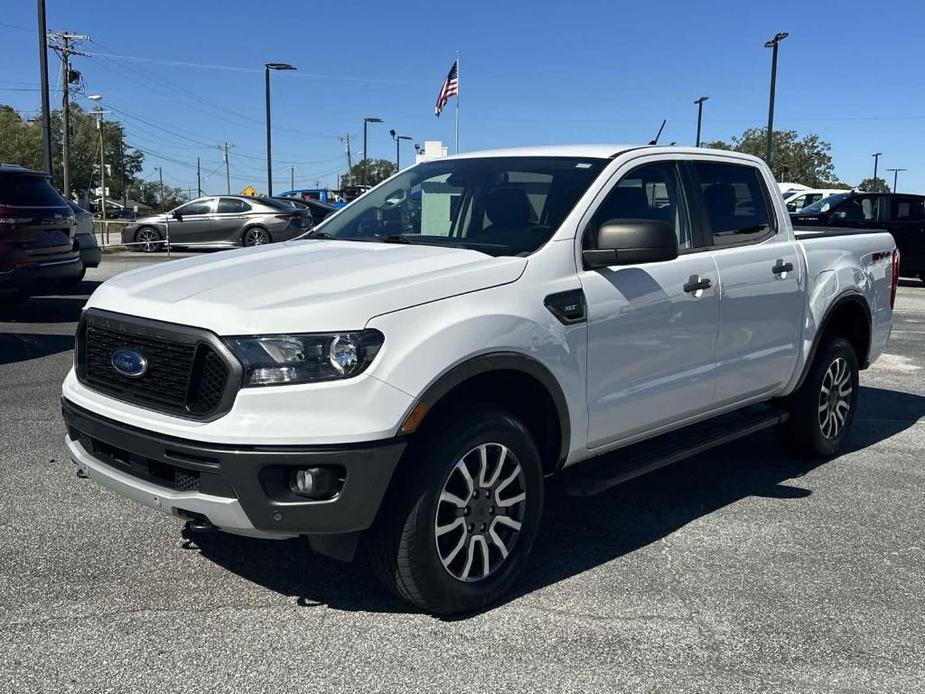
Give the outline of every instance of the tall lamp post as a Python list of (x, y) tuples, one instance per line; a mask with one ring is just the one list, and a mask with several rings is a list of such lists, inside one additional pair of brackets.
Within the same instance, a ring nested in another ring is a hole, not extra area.
[(703, 103), (710, 98), (707, 96), (702, 96), (694, 102), (698, 107), (696, 138), (696, 144), (695, 146), (699, 148), (701, 144), (701, 128)]
[(886, 170), (894, 173), (894, 183), (892, 191), (893, 193), (897, 193), (898, 177), (898, 173), (909, 170), (906, 168), (889, 168)]
[(102, 98), (99, 94), (88, 95), (87, 98), (97, 103), (97, 108), (90, 112), (97, 117), (97, 127), (99, 131), (100, 151), (100, 193), (101, 229), (103, 233), (104, 242), (108, 244), (108, 225), (106, 221), (106, 214), (105, 210), (106, 204), (105, 160), (103, 117), (109, 111), (105, 111), (98, 105)]
[(769, 110), (767, 132), (766, 155), (766, 162), (769, 167), (771, 166), (772, 152), (772, 139), (777, 67), (778, 53), (778, 47), (780, 42), (788, 37), (788, 32), (779, 32), (771, 39), (764, 44), (766, 48), (772, 48), (772, 59), (769, 102)]
[(874, 159), (874, 166), (873, 179), (876, 180), (878, 173), (878, 162), (879, 158), (882, 154), (880, 151), (871, 155)]
[(368, 129), (368, 123), (382, 123), (383, 119), (376, 117), (364, 117), (363, 122), (363, 183), (368, 185), (368, 156), (367, 151)]
[(396, 170), (400, 170), (400, 144), (402, 140), (410, 140), (414, 139), (410, 136), (397, 134), (395, 130), (393, 129), (389, 131), (391, 136), (395, 140), (396, 144)]
[(289, 71), (298, 69), (289, 63), (265, 63), (265, 99), (266, 121), (267, 168), (267, 192), (268, 196), (272, 196), (272, 164), (271, 141), (271, 118), (270, 95), (270, 70)]

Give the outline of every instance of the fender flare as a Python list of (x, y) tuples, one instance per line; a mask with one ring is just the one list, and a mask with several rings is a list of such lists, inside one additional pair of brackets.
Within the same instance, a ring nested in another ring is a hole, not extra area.
[(559, 433), (560, 447), (555, 469), (560, 469), (568, 454), (570, 445), (570, 420), (568, 406), (563, 392), (557, 380), (547, 367), (533, 357), (517, 352), (494, 352), (473, 357), (450, 368), (429, 385), (416, 403), (425, 405), (428, 411), (455, 387), (476, 376), (495, 371), (510, 371), (519, 372), (535, 379), (548, 393), (554, 405), (559, 423)]
[[(851, 289), (840, 294), (827, 308), (817, 330), (807, 358), (803, 366), (801, 375), (793, 391), (798, 390), (803, 384), (814, 362), (817, 351), (828, 328), (832, 317), (837, 310), (846, 304), (853, 303), (860, 305), (864, 312), (867, 319), (868, 329), (868, 339), (867, 352), (869, 356), (870, 346), (870, 341), (873, 337), (873, 326), (871, 310), (865, 297), (858, 290)], [(860, 369), (866, 369), (869, 365), (869, 357), (865, 357)]]

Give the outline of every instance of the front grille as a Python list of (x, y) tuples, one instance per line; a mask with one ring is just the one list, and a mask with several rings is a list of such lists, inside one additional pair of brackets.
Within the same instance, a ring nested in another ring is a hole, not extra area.
[[(87, 386), (115, 397), (159, 411), (194, 418), (213, 418), (229, 410), (241, 378), (235, 378), (240, 369), (231, 362), (232, 357), (223, 355), (217, 339), (209, 333), (195, 329), (133, 318), (114, 317), (90, 309), (79, 327), (77, 350), (78, 378)], [(132, 377), (118, 372), (113, 365), (113, 354), (119, 350), (130, 350), (141, 355), (147, 365), (141, 375)]]

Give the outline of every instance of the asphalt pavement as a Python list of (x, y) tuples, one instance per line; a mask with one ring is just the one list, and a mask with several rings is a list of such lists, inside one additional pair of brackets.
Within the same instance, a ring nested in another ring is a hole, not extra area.
[(823, 464), (792, 461), (769, 432), (753, 436), (589, 499), (571, 499), (553, 491), (526, 578), (517, 594), (496, 608), (466, 619), (442, 620), (415, 612), (380, 589), (366, 563), (343, 564), (312, 555), (303, 541), (257, 541), (216, 534), (189, 540), (181, 535), (181, 523), (77, 478), (64, 450), (59, 404), (60, 384), (71, 364), (74, 327), (84, 300), (100, 281), (123, 270), (165, 258), (114, 253), (72, 294), (32, 299), (0, 327), (0, 692), (280, 692), (453, 691), (482, 692), (923, 692), (925, 679), (925, 288), (910, 280), (900, 286), (894, 330), (887, 353), (863, 376), (859, 412), (845, 455)]

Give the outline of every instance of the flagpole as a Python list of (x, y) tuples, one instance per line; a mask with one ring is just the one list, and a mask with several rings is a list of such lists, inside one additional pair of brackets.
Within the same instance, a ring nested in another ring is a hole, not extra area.
[(460, 88), (460, 81), (459, 83), (460, 76), (459, 67), (460, 69), (459, 59), (460, 51), (457, 50), (456, 64), (457, 80), (456, 105), (455, 114), (455, 153), (459, 154), (459, 127), (460, 105), (460, 98), (459, 94)]

